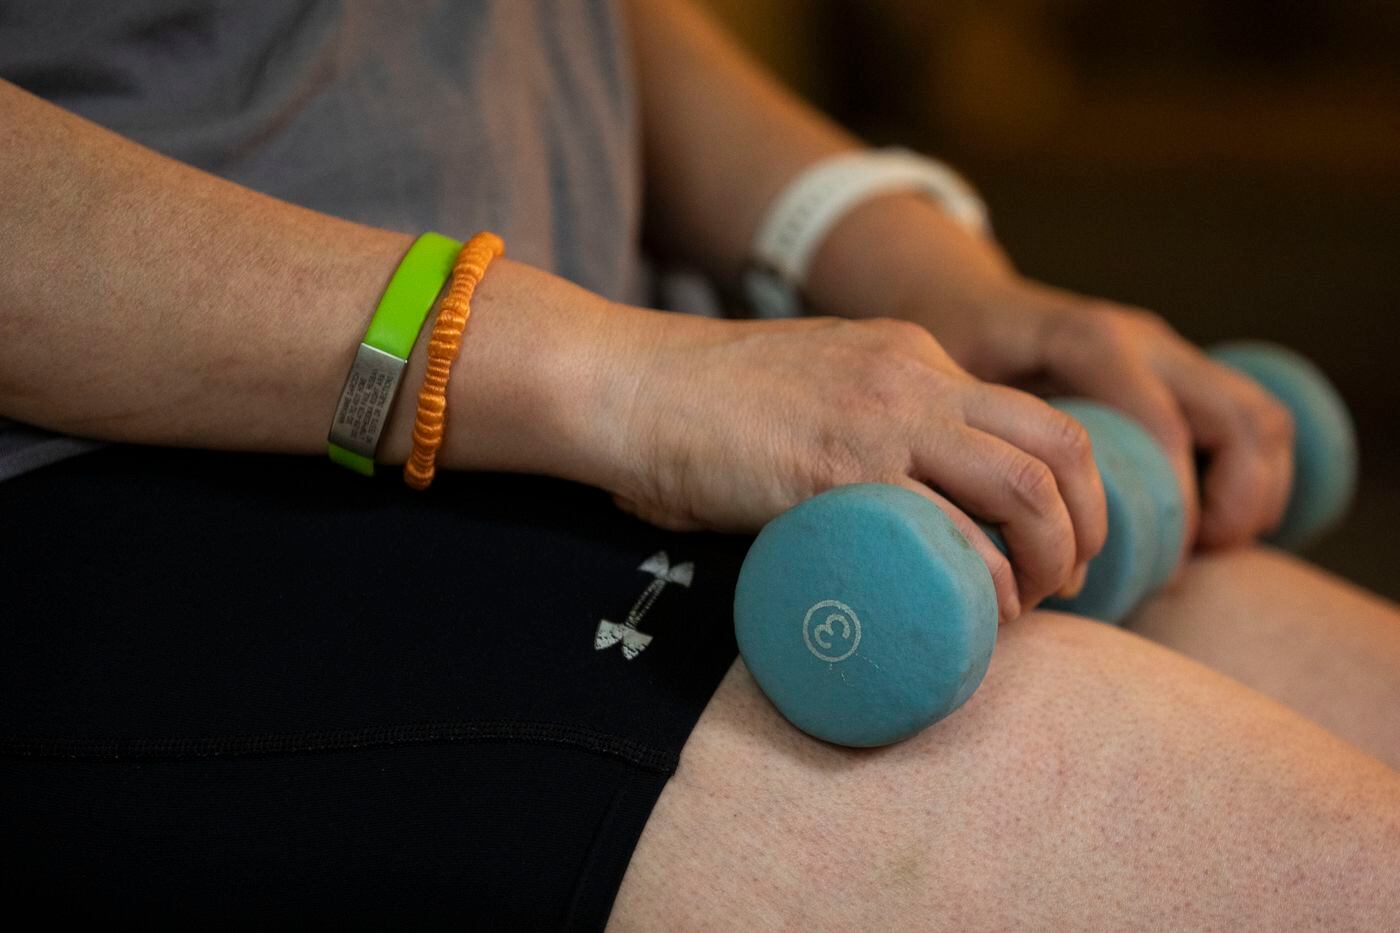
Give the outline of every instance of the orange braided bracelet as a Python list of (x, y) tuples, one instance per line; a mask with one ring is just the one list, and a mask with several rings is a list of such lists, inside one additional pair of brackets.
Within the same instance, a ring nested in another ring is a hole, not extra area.
[(445, 422), (446, 392), (452, 366), (459, 354), (462, 336), (471, 312), (470, 301), (490, 262), (504, 253), (504, 242), (493, 233), (483, 231), (473, 236), (461, 250), (454, 264), (447, 294), (443, 300), (429, 340), (427, 369), (419, 394), (412, 436), (413, 448), (403, 470), (405, 483), (416, 490), (426, 489), (435, 476), (435, 459), (442, 440)]

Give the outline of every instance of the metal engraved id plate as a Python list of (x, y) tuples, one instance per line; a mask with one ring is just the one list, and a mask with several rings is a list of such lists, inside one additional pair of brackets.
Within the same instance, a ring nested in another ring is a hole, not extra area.
[(341, 395), (328, 438), (332, 443), (356, 454), (372, 459), (407, 361), (361, 342)]

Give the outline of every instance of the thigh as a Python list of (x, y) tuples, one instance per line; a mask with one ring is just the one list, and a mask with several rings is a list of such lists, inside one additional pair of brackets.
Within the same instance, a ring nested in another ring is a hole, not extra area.
[(1391, 765), (1400, 769), (1400, 607), (1290, 555), (1267, 548), (1249, 548), (1193, 557), (1173, 584), (1142, 606), (1127, 623), (1134, 631), (1197, 660), (1289, 706)]
[(611, 916), (614, 929), (1075, 929), (1292, 927), (1379, 928), (1400, 914), (1400, 777), (1281, 706), (1179, 656), (1109, 626), (1037, 612), (1003, 630), (988, 678), (963, 710), (903, 744), (879, 750), (846, 750), (808, 739), (784, 723), (737, 662), (702, 716), (641, 838)]

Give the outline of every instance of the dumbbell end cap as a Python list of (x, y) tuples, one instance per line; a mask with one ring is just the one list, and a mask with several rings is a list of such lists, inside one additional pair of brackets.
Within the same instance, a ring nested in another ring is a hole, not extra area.
[(748, 669), (781, 713), (800, 729), (820, 739), (847, 746), (879, 746), (903, 740), (957, 709), (985, 675), (997, 629), (997, 601), (986, 566), (940, 508), (927, 498), (895, 485), (864, 484), (840, 487), (806, 501), (769, 523), (753, 544), (739, 576), (735, 601), (736, 638)]
[(1290, 550), (1299, 550), (1340, 523), (1355, 496), (1359, 475), (1356, 430), (1344, 400), (1319, 367), (1303, 356), (1283, 346), (1255, 339), (1224, 343), (1211, 348), (1210, 357), (1249, 376), (1286, 405), (1294, 419), (1294, 481), (1285, 515), (1279, 527), (1265, 539), (1271, 543)]

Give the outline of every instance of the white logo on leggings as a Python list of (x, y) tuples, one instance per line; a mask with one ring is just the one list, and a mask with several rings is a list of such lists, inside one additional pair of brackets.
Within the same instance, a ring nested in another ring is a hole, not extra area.
[(651, 643), (652, 635), (638, 632), (638, 626), (668, 583), (675, 583), (688, 588), (693, 580), (693, 563), (687, 562), (671, 567), (668, 555), (662, 550), (645, 561), (637, 568), (643, 572), (651, 573), (654, 577), (635, 601), (624, 622), (620, 625), (604, 619), (600, 621), (595, 635), (594, 650), (603, 650), (621, 642), (623, 657), (628, 660), (634, 659)]
[(802, 625), (803, 639), (809, 651), (820, 660), (831, 662), (840, 662), (855, 653), (861, 638), (861, 622), (853, 609), (840, 601), (827, 599), (814, 604), (807, 612)]

